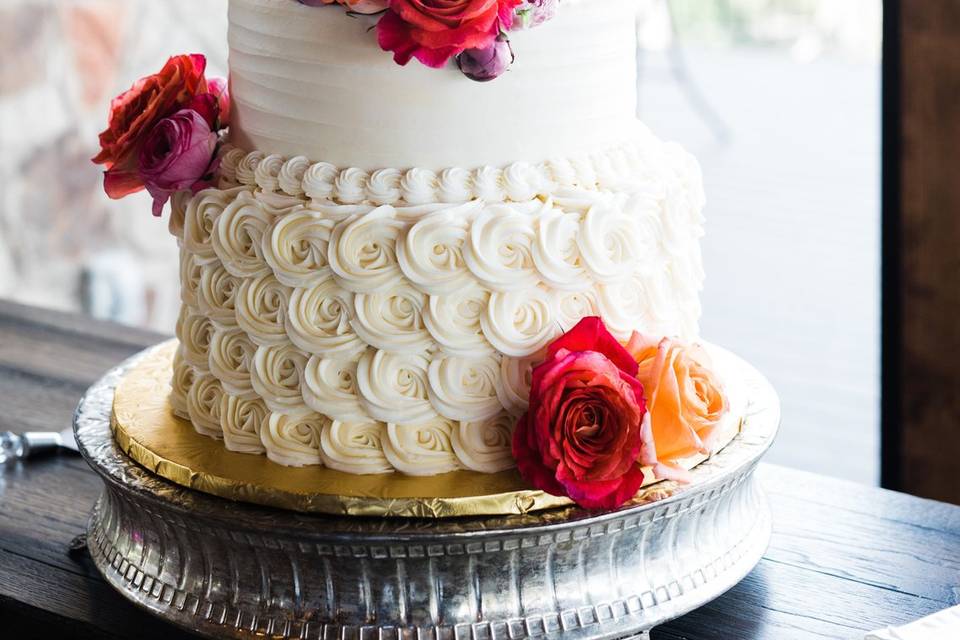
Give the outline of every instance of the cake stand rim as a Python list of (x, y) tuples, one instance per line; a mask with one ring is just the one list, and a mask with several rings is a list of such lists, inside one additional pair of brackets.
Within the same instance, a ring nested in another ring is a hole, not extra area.
[[(87, 389), (74, 411), (73, 426), (80, 453), (91, 468), (106, 482), (125, 492), (193, 516), (199, 513), (214, 518), (228, 517), (221, 514), (225, 504), (264, 516), (282, 514), (290, 525), (288, 533), (302, 531), (303, 522), (312, 518), (322, 518), (328, 522), (349, 523), (341, 533), (346, 539), (356, 535), (354, 524), (372, 520), (398, 522), (398, 529), (381, 531), (377, 537), (386, 540), (405, 540), (445, 533), (453, 537), (462, 536), (507, 534), (531, 528), (546, 532), (590, 524), (601, 524), (607, 521), (639, 514), (656, 506), (663, 506), (720, 485), (733, 475), (750, 473), (772, 444), (780, 427), (780, 399), (767, 378), (747, 361), (728, 350), (715, 345), (710, 346), (727, 354), (760, 386), (768, 401), (758, 413), (768, 413), (758, 443), (744, 443), (742, 433), (722, 450), (694, 468), (709, 467), (716, 459), (730, 457), (731, 453), (743, 453), (742, 458), (733, 466), (695, 483), (678, 487), (668, 496), (648, 502), (624, 506), (610, 511), (588, 511), (572, 505), (536, 511), (525, 514), (480, 515), (434, 518), (412, 517), (408, 515), (380, 516), (376, 517), (289, 510), (253, 502), (236, 501), (181, 485), (165, 478), (140, 465), (121, 450), (114, 438), (110, 424), (113, 392), (125, 372), (143, 358), (169, 341), (165, 340), (135, 353), (109, 370)], [(98, 395), (110, 395), (110, 403), (91, 408), (91, 400)], [(403, 522), (430, 522), (425, 531), (411, 530)], [(561, 512), (565, 516), (551, 521), (547, 514), (555, 516)], [(752, 419), (749, 406), (744, 420)], [(100, 428), (95, 432), (89, 427), (91, 422)], [(92, 409), (97, 415), (87, 415)]]

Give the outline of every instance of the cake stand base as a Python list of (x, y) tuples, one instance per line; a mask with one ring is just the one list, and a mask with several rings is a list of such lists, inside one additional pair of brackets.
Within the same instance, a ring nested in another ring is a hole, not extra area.
[(111, 371), (88, 391), (76, 411), (75, 427), (81, 452), (106, 483), (89, 521), (88, 544), (93, 560), (108, 582), (134, 603), (186, 629), (212, 637), (341, 640), (513, 640), (538, 637), (595, 640), (632, 637), (707, 603), (734, 585), (754, 567), (765, 550), (771, 533), (770, 510), (752, 471), (770, 444), (780, 421), (776, 395), (762, 376), (743, 362), (742, 374), (750, 392), (750, 403), (739, 439), (696, 469), (696, 482), (656, 501), (598, 515), (572, 507), (528, 515), (430, 520), (322, 516), (268, 508), (211, 496), (169, 483), (127, 458), (116, 445), (109, 431), (113, 389), (137, 357)]

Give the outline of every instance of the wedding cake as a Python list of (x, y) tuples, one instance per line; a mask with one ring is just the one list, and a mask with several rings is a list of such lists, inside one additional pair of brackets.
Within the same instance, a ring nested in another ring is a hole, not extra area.
[[(171, 230), (179, 242), (182, 303), (170, 401), (172, 410), (231, 451), (262, 455), (283, 466), (315, 465), (353, 474), (435, 475), (462, 469), (494, 474), (511, 468), (532, 436), (516, 437), (517, 425), (536, 423), (531, 388), (547, 382), (533, 370), (546, 359), (567, 356), (572, 342), (558, 343), (585, 318), (596, 318), (637, 361), (619, 368), (652, 376), (626, 405), (587, 404), (579, 415), (590, 439), (627, 412), (635, 423), (622, 431), (638, 441), (603, 440), (605, 448), (622, 446), (642, 463), (665, 462), (669, 443), (651, 441), (669, 427), (655, 416), (652, 391), (666, 365), (685, 375), (678, 394), (693, 393), (698, 415), (714, 420), (727, 409), (724, 396), (697, 380), (713, 381), (702, 358), (681, 366), (658, 339), (645, 366), (637, 336), (666, 336), (677, 344), (692, 344), (698, 336), (703, 194), (699, 166), (679, 145), (661, 141), (636, 119), (636, 3), (632, 0), (229, 0), (229, 86), (204, 78), (199, 56), (183, 56), (155, 82), (147, 100), (119, 97), (113, 110), (143, 113), (144, 104), (163, 103), (156, 113), (172, 121), (158, 141), (144, 140), (134, 158), (118, 147), (130, 127), (101, 135), (108, 190), (114, 197), (146, 186), (160, 211), (169, 197)], [(708, 451), (710, 420), (689, 420), (681, 401), (674, 410), (693, 449)], [(170, 155), (211, 157), (190, 178), (162, 179), (171, 170)]]

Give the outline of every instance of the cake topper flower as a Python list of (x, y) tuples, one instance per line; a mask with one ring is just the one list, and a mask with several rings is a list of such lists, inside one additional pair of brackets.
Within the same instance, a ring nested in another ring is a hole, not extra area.
[(515, 59), (507, 32), (535, 27), (554, 17), (560, 0), (298, 0), (301, 4), (312, 6), (339, 4), (355, 14), (381, 14), (376, 26), (378, 44), (384, 51), (391, 52), (396, 63), (404, 66), (414, 59), (429, 67), (438, 68), (446, 66), (455, 59), (459, 68), (469, 79), (488, 82), (506, 72)]
[(228, 124), (230, 101), (225, 80), (214, 78), (208, 82), (204, 75), (207, 60), (200, 54), (172, 56), (158, 73), (142, 78), (111, 102), (108, 128), (100, 134), (101, 151), (92, 159), (94, 163), (105, 165), (104, 190), (114, 200), (145, 189), (153, 196), (153, 215), (160, 215), (163, 206), (173, 192), (184, 189), (198, 190), (207, 184), (215, 167), (217, 132)]
[(528, 410), (521, 418), (514, 433), (513, 452), (521, 475), (533, 486), (552, 494), (568, 496), (583, 507), (591, 509), (613, 509), (632, 498), (643, 483), (644, 475), (639, 462), (649, 444), (642, 428), (646, 411), (643, 386), (636, 378), (637, 362), (607, 330), (598, 317), (587, 317), (549, 346), (545, 361), (534, 369)]

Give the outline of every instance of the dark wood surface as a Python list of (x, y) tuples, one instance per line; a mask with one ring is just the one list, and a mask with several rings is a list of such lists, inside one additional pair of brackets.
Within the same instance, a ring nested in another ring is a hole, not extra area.
[[(716, 601), (655, 631), (653, 637), (660, 640), (862, 638), (866, 630), (905, 622), (960, 602), (960, 508), (767, 464), (759, 471), (773, 506), (775, 534), (765, 558), (745, 580)], [(71, 539), (84, 531), (87, 515), (100, 490), (100, 481), (78, 457), (58, 456), (0, 467), (0, 621), (3, 631), (18, 627), (24, 631), (14, 637), (61, 638), (182, 638), (178, 630), (137, 610), (109, 588), (84, 554), (68, 554)], [(86, 387), (113, 365), (163, 336), (79, 317), (0, 302), (0, 430), (59, 430), (70, 424), (73, 408)]]
[(960, 249), (960, 182), (957, 175), (957, 150), (960, 145), (960, 7), (958, 0), (891, 1), (887, 3), (887, 32), (885, 37), (884, 216), (884, 419), (884, 486), (960, 504), (960, 482), (955, 475), (956, 460), (960, 454), (960, 430), (955, 427), (960, 411), (960, 369), (955, 364), (955, 355), (960, 353)]

